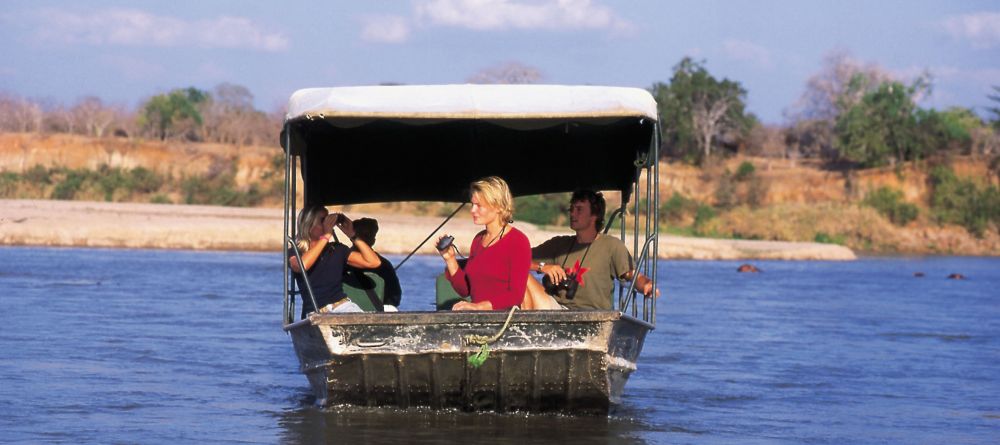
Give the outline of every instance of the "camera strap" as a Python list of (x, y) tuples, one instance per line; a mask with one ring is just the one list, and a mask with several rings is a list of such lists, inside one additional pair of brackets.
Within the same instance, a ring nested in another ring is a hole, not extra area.
[[(570, 247), (566, 254), (562, 263), (561, 266), (565, 271), (565, 265), (568, 260), (568, 257), (572, 252), (575, 247), (576, 243), (576, 237), (574, 236)], [(595, 237), (594, 241), (588, 244), (587, 248), (586, 248), (585, 252), (581, 258), (579, 263), (581, 268), (582, 268), (586, 257), (590, 249), (595, 242), (597, 238)]]

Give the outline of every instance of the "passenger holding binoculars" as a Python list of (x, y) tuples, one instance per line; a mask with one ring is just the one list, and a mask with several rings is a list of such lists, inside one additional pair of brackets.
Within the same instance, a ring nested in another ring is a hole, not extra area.
[(529, 277), (529, 266), (531, 261), (530, 242), (522, 232), (512, 226), (514, 203), (509, 187), (503, 179), (492, 176), (473, 182), (470, 186), (471, 215), (475, 224), (484, 225), (484, 230), (474, 237), (466, 266), (462, 270), (455, 257), (455, 251), (449, 240), (445, 243), (446, 236), (440, 237), (438, 250), (445, 262), (447, 278), (456, 292), (461, 296), (471, 296), (471, 302), (461, 301), (452, 306), (452, 310), (505, 310), (520, 304), (526, 291), (526, 282), (534, 281)]
[[(380, 264), (379, 257), (364, 241), (356, 238), (352, 220), (339, 213), (330, 214), (326, 207), (316, 205), (305, 207), (299, 212), (296, 243), (301, 257), (301, 264), (293, 249), (288, 247), (289, 265), (301, 291), (308, 292), (303, 276), (307, 276), (314, 292), (312, 298), (303, 292), (302, 319), (309, 313), (317, 310), (312, 303), (313, 298), (319, 307), (318, 312), (362, 312), (361, 308), (349, 299), (343, 289), (343, 273), (347, 265), (360, 268), (374, 268)], [(334, 231), (335, 226), (340, 228), (353, 242), (354, 250), (337, 241)]]
[[(571, 229), (575, 231), (576, 235), (555, 237), (532, 249), (532, 259), (531, 270), (542, 274), (543, 283), (529, 277), (522, 309), (590, 309), (609, 310), (613, 308), (614, 279), (631, 280), (634, 273), (632, 259), (623, 242), (616, 237), (599, 234), (604, 225), (605, 201), (602, 193), (582, 189), (572, 195), (569, 212)], [(636, 289), (647, 296), (654, 292), (652, 281), (640, 274), (636, 284)], [(660, 291), (654, 290), (657, 297)]]

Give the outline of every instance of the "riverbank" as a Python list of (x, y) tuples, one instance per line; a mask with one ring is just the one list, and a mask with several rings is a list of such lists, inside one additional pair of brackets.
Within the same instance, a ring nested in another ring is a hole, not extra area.
[[(0, 200), (0, 245), (217, 250), (247, 250), (264, 251), (281, 249), (282, 211), (276, 208), (257, 208), (45, 200)], [(710, 260), (721, 259), (847, 260), (855, 259), (854, 253), (846, 247), (831, 244), (714, 239), (660, 235), (660, 258)], [(380, 230), (376, 244), (377, 251), (388, 254), (405, 254), (418, 244), (441, 222), (440, 218), (383, 213), (373, 214), (349, 213), (352, 218), (370, 216), (379, 220)], [(466, 218), (455, 218), (439, 232), (453, 234), (460, 244), (467, 244), (479, 229)], [(553, 236), (570, 233), (545, 230), (528, 223), (517, 223), (517, 227), (523, 231), (534, 246)], [(431, 242), (418, 253), (434, 254)]]

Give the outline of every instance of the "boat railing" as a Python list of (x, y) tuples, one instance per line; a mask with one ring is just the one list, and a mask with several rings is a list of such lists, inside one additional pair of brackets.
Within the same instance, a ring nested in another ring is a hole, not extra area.
[[(632, 317), (638, 317), (638, 308), (635, 303), (637, 282), (639, 275), (638, 270), (630, 280), (623, 297), (619, 302), (619, 310), (623, 313), (628, 313), (630, 308)], [(644, 295), (643, 302), (642, 319), (650, 323), (655, 325), (655, 305), (649, 304), (649, 298), (655, 298), (655, 282), (654, 284), (653, 295)], [(636, 264), (644, 264), (650, 252), (650, 246), (656, 241), (657, 233), (652, 233), (643, 244), (643, 248), (640, 255), (637, 259)]]
[[(294, 285), (286, 290), (285, 309), (285, 324), (291, 323), (294, 319), (295, 315), (294, 295), (302, 293), (295, 290)], [(303, 262), (301, 256), (298, 246), (290, 236), (286, 236), (286, 243), (291, 246), (296, 260), (302, 269)], [(302, 272), (303, 280), (305, 284), (307, 292), (314, 308), (318, 308), (308, 275)]]

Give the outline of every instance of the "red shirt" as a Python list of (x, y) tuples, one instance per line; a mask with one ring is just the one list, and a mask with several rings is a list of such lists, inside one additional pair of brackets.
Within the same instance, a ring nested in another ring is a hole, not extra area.
[(501, 310), (520, 305), (524, 298), (531, 261), (531, 253), (530, 242), (524, 234), (515, 228), (508, 226), (509, 233), (488, 247), (482, 247), (482, 241), (485, 231), (480, 233), (473, 239), (468, 261), (464, 270), (460, 268), (455, 274), (446, 276), (457, 293), (463, 296), (471, 296), (474, 303), (490, 300), (494, 310)]

